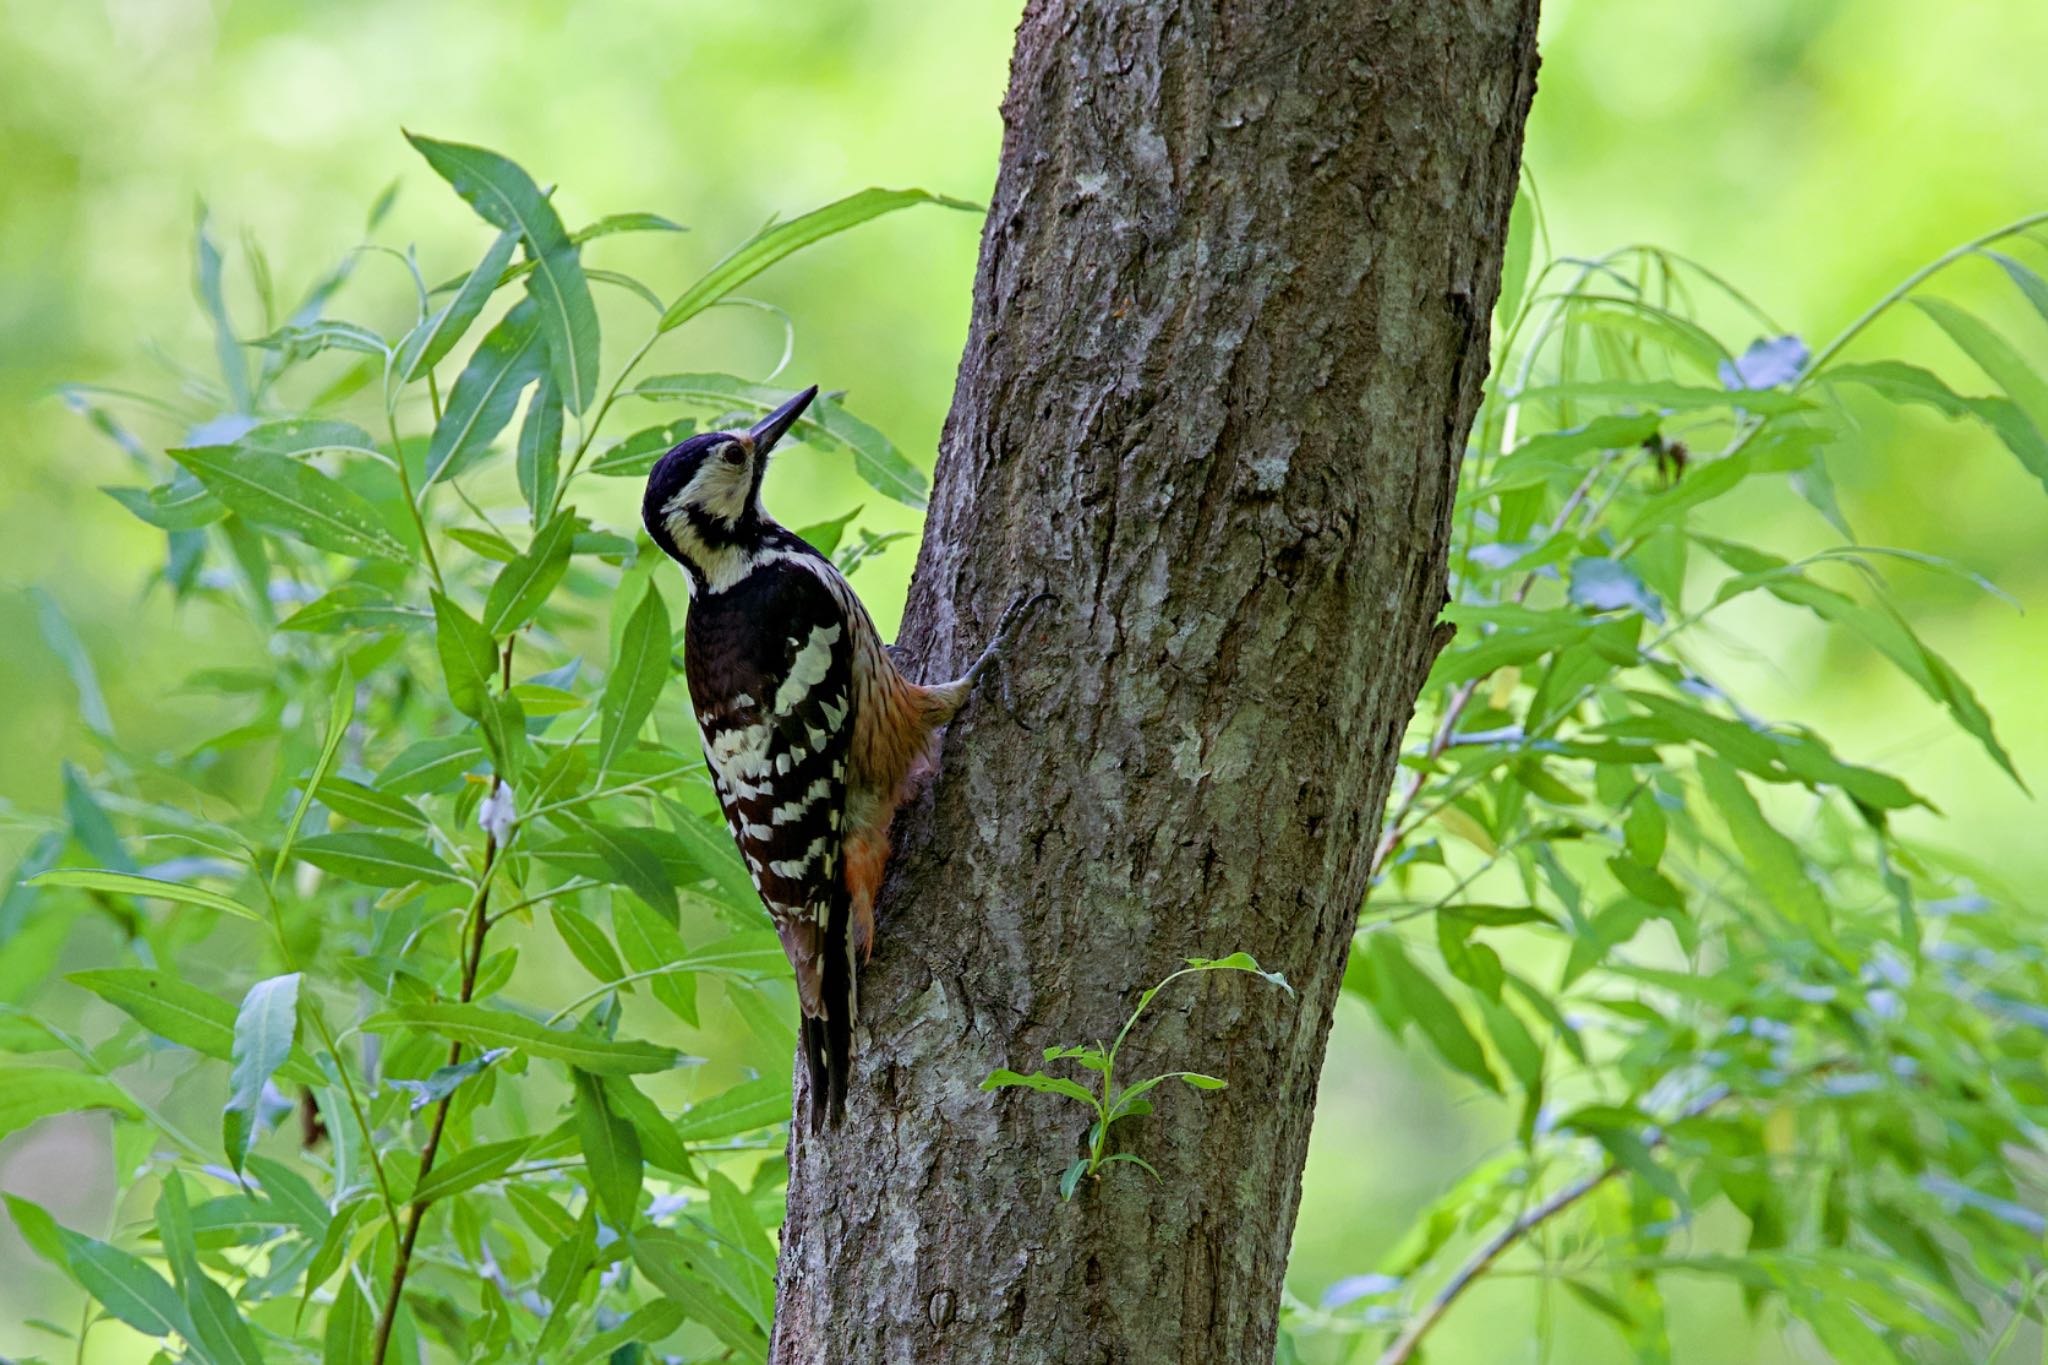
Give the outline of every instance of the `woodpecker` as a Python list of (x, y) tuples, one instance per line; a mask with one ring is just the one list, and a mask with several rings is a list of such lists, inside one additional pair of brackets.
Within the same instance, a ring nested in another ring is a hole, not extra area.
[(813, 1132), (843, 1119), (858, 1003), (858, 973), (873, 949), (875, 901), (889, 856), (891, 818), (935, 771), (939, 737), (1035, 598), (1012, 605), (987, 649), (963, 675), (928, 687), (904, 678), (858, 597), (830, 559), (767, 515), (759, 497), (768, 457), (819, 392), (811, 386), (746, 430), (699, 433), (668, 451), (652, 468), (643, 497), (643, 521), (652, 540), (687, 573), (691, 601), (685, 628), (685, 674), (707, 764), (732, 836), (796, 975)]

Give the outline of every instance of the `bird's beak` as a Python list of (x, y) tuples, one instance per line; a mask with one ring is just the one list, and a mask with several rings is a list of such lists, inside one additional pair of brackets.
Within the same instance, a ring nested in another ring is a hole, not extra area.
[(817, 395), (818, 390), (815, 385), (805, 389), (766, 416), (749, 430), (748, 434), (757, 455), (766, 455), (789, 430)]

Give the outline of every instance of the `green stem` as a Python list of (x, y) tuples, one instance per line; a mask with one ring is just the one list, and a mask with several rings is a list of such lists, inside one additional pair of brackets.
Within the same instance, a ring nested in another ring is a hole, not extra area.
[(658, 327), (626, 361), (614, 379), (587, 426), (582, 429), (576, 450), (557, 485), (554, 497), (548, 510), (548, 518), (552, 518), (559, 510), (571, 482), (579, 470), (606, 416), (615, 402), (624, 383), (664, 333)]
[(424, 518), (423, 508), (415, 497), (395, 420), (395, 407), (386, 402), (387, 427), (393, 444), (393, 454), (404, 499), (420, 540), (422, 550), (436, 589), (445, 594), (446, 586), (437, 562)]

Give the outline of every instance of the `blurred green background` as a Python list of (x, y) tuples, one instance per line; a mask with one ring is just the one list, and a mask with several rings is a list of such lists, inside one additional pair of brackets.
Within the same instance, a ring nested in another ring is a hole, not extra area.
[[(54, 807), (61, 760), (86, 751), (64, 669), (39, 636), (30, 586), (51, 592), (85, 639), (129, 742), (175, 749), (219, 704), (176, 689), (196, 664), (261, 661), (266, 644), (236, 622), (141, 591), (162, 541), (95, 489), (128, 476), (120, 455), (47, 394), (62, 379), (161, 389), (177, 382), (151, 355), (207, 348), (190, 289), (194, 199), (205, 197), (224, 243), (258, 237), (288, 297), (357, 240), (367, 204), (396, 176), (402, 191), (381, 240), (417, 243), (430, 280), (467, 268), (489, 236), (402, 142), (400, 127), (501, 148), (559, 190), (565, 220), (644, 208), (688, 223), (690, 235), (611, 238), (591, 248), (594, 263), (625, 265), (670, 293), (761, 222), (875, 183), (985, 199), (994, 176), (1014, 3), (936, 5), (916, 0), (788, 0), (783, 4), (182, 0), (0, 0), (0, 701), (0, 797), (22, 812)], [(1551, 0), (1527, 154), (1561, 255), (1654, 241), (1715, 268), (1816, 345), (1912, 268), (1962, 239), (2047, 204), (2047, 7), (2034, 0), (1980, 0), (1936, 10), (1915, 0)], [(1978, 687), (2023, 773), (2048, 781), (2048, 710), (2036, 702), (2048, 641), (2048, 566), (2038, 492), (1978, 431), (1910, 419), (1879, 431), (1833, 469), (1860, 539), (1953, 556), (2020, 599), (2027, 615), (1937, 575), (1900, 576), (1897, 589), (1926, 636)], [(786, 264), (749, 288), (795, 315), (799, 337), (790, 379), (849, 389), (853, 407), (929, 467), (967, 321), (978, 220), (929, 208), (894, 216)], [(1421, 1058), (1396, 1051), (1351, 1000), (1339, 1005), (1289, 1285), (1312, 1303), (1338, 1278), (1371, 1270), (1419, 1208), (1505, 1135), (1512, 1121)], [(1757, 709), (1821, 726), (1849, 758), (1886, 762), (1945, 808), (1939, 839), (2026, 884), (2048, 870), (2040, 812), (1853, 644), (1766, 615), (1727, 635), (1727, 663)], [(104, 1214), (111, 1174), (94, 1120), (47, 1124), (0, 1146), (0, 1186)], [(1476, 1290), (1435, 1337), (1436, 1362), (1531, 1361), (1536, 1288), (1510, 1276)], [(873, 529), (914, 529), (914, 517), (871, 496), (834, 457), (807, 449), (779, 463), (768, 497), (796, 525), (862, 502)], [(1733, 1293), (1672, 1297), (1681, 1361), (1705, 1363), (1811, 1358), (1743, 1319)], [(688, 332), (664, 366), (766, 373), (782, 345), (772, 322), (736, 312)], [(0, 1356), (49, 1346), (19, 1319), (76, 1310), (0, 1227)], [(1909, 309), (1866, 342), (1987, 387)], [(345, 316), (398, 315), (409, 287), (391, 261), (367, 260)], [(898, 614), (913, 555), (900, 543), (862, 572), (861, 585), (886, 627)], [(1565, 1307), (1555, 1361), (1625, 1359), (1618, 1342), (1584, 1311)], [(1815, 534), (1812, 514), (1789, 498), (1738, 509), (1792, 547)], [(1975, 304), (1998, 296), (1994, 267), (1968, 263), (1943, 288)], [(599, 515), (630, 526), (634, 489), (618, 484)], [(0, 823), (1, 866), (27, 839)]]

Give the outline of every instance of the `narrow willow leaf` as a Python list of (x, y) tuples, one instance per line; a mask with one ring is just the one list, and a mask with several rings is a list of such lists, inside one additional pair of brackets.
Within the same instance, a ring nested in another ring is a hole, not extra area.
[(377, 774), (375, 785), (380, 790), (394, 796), (413, 795), (436, 791), (451, 785), (482, 763), (486, 755), (481, 738), (473, 732), (422, 741), (410, 745)]
[(430, 440), (425, 467), (425, 481), (429, 484), (459, 475), (485, 453), (516, 412), (521, 391), (543, 374), (545, 355), (537, 311), (530, 301), (522, 301), (486, 333), (451, 389), (447, 404)]
[(425, 814), (401, 796), (331, 774), (318, 785), (317, 798), (334, 814), (352, 822), (375, 827), (425, 830), (428, 822)]
[(593, 921), (571, 907), (557, 903), (550, 912), (553, 925), (574, 958), (599, 982), (616, 981), (627, 973), (610, 941)]
[(222, 275), (222, 258), (211, 232), (210, 218), (206, 205), (202, 202), (197, 206), (195, 228), (196, 283), (198, 295), (212, 325), (217, 360), (234, 413), (247, 413), (251, 406), (251, 391), (247, 362), (226, 308)]
[[(926, 478), (880, 432), (851, 415), (837, 400), (821, 396), (806, 409), (793, 430), (798, 439), (819, 440), (843, 446), (853, 452), (857, 474), (877, 491), (908, 506), (923, 507), (926, 494)], [(700, 373), (653, 377), (638, 384), (635, 395), (653, 400), (682, 401), (725, 411), (738, 407), (767, 413), (794, 396), (790, 392), (756, 384), (729, 375)]]
[(344, 879), (368, 886), (399, 887), (418, 882), (461, 882), (463, 878), (426, 847), (392, 835), (362, 831), (320, 835), (301, 841), (296, 852), (300, 859)]
[(1529, 191), (1525, 188), (1515, 196), (1510, 213), (1504, 247), (1500, 287), (1496, 303), (1496, 315), (1501, 322), (1494, 335), (1505, 336), (1520, 312), (1521, 305), (1529, 280), (1534, 250), (1536, 218), (1535, 207)]
[(193, 1337), (192, 1322), (175, 1288), (143, 1260), (108, 1244), (61, 1227), (57, 1229), (68, 1269), (99, 1305), (121, 1322), (148, 1337)]
[(498, 637), (518, 630), (539, 610), (567, 572), (576, 520), (571, 509), (565, 509), (547, 522), (534, 535), (528, 549), (504, 567), (493, 582), (486, 603), (482, 627), (488, 637)]
[[(612, 904), (614, 929), (620, 950), (635, 972), (653, 972), (683, 962), (689, 955), (683, 939), (669, 920), (638, 899), (614, 899)], [(698, 1027), (694, 974), (679, 969), (648, 978), (648, 986), (657, 999), (689, 1027)]]
[(288, 325), (255, 340), (252, 344), (262, 349), (286, 353), (288, 361), (314, 356), (330, 350), (338, 350), (374, 356), (387, 356), (391, 350), (379, 333), (366, 326), (337, 319), (317, 319), (309, 323)]
[(300, 798), (286, 826), (272, 868), (270, 883), (274, 887), (279, 870), (284, 867), (316, 792), (331, 770), (348, 727), (355, 714), (355, 679), (345, 663), (338, 671), (336, 685), (330, 704), (323, 746), (310, 775), (302, 785)]
[(158, 971), (142, 969), (105, 969), (72, 973), (67, 979), (125, 1011), (155, 1035), (219, 1060), (231, 1059), (236, 1008), (231, 1004), (197, 988), (175, 980)]
[(762, 1365), (767, 1361), (767, 1339), (755, 1322), (734, 1300), (707, 1277), (702, 1259), (689, 1242), (673, 1230), (640, 1228), (625, 1238), (634, 1262), (648, 1281), (668, 1299), (681, 1305), (692, 1319), (709, 1328), (737, 1359)]
[(589, 472), (603, 477), (644, 478), (663, 454), (696, 433), (696, 421), (688, 418), (644, 429), (626, 437), (605, 450), (589, 467)]
[(491, 706), (493, 688), (499, 672), (499, 658), (493, 634), (438, 590), (432, 594), (436, 625), (437, 647), (449, 699), (457, 711), (473, 719), (481, 719)]
[(632, 744), (670, 677), (672, 636), (666, 605), (651, 581), (621, 634), (619, 646), (601, 699), (602, 730), (597, 767), (600, 774), (608, 770), (620, 752)]
[(620, 233), (645, 231), (686, 232), (686, 227), (663, 216), (649, 212), (635, 211), (607, 215), (571, 234), (571, 241), (580, 244), (599, 237)]
[(346, 581), (279, 623), (277, 630), (321, 634), (339, 634), (347, 632), (418, 628), (432, 624), (431, 613), (393, 601), (384, 591), (366, 583)]
[(80, 869), (66, 868), (43, 873), (30, 881), (32, 886), (65, 886), (127, 896), (147, 897), (203, 907), (258, 922), (265, 922), (261, 914), (223, 895), (142, 875), (99, 869)]
[(192, 1220), (182, 1176), (174, 1170), (165, 1174), (157, 1209), (158, 1230), (193, 1327), (192, 1339), (208, 1359), (223, 1365), (261, 1365), (264, 1359), (251, 1331), (224, 1288), (206, 1274), (198, 1259)]
[(617, 1075), (602, 1078), (607, 1102), (612, 1112), (630, 1124), (637, 1134), (646, 1164), (668, 1171), (694, 1183), (701, 1183), (701, 1178), (673, 1124), (656, 1104), (639, 1091), (629, 1076)]
[(549, 373), (543, 376), (532, 392), (518, 438), (516, 450), (516, 472), (519, 488), (533, 521), (538, 524), (548, 515), (554, 505), (559, 484), (561, 450), (564, 431), (564, 419), (560, 392)]
[(2048, 433), (2048, 379), (2034, 370), (2010, 343), (1974, 315), (1947, 300), (1917, 297), (1913, 302), (1948, 334), (1951, 340), (2019, 405), (2037, 429)]
[(574, 1123), (593, 1188), (613, 1228), (629, 1230), (635, 1220), (643, 1173), (643, 1162), (638, 1136), (633, 1127), (611, 1109), (601, 1077), (579, 1069), (572, 1072), (574, 1087)]
[(227, 516), (226, 507), (201, 483), (187, 471), (180, 470), (172, 481), (149, 489), (107, 486), (100, 489), (142, 521), (165, 531), (198, 530)]
[(363, 496), (309, 465), (285, 456), (226, 447), (202, 447), (170, 450), (169, 455), (201, 481), (227, 507), (254, 524), (288, 532), (318, 548), (353, 557), (407, 561), (411, 553), (387, 529), (373, 506)]
[(264, 1089), (291, 1052), (296, 1032), (299, 973), (292, 973), (260, 981), (248, 991), (238, 1012), (233, 1036), (231, 1087), (223, 1118), (223, 1142), (232, 1168), (239, 1172), (254, 1132), (257, 1110)]
[(479, 1145), (460, 1152), (443, 1164), (438, 1165), (413, 1191), (415, 1202), (429, 1203), (452, 1196), (501, 1177), (534, 1146), (535, 1138), (521, 1138)]
[(793, 220), (770, 226), (735, 250), (684, 292), (661, 319), (660, 329), (665, 332), (675, 328), (783, 258), (811, 244), (892, 211), (927, 203), (980, 213), (980, 207), (920, 190), (887, 190), (871, 187)]
[[(1410, 961), (1393, 934), (1381, 932), (1366, 934), (1352, 959), (1360, 964), (1364, 976), (1356, 986), (1348, 972), (1345, 987), (1362, 992), (1385, 1021), (1413, 1021), (1438, 1054), (1450, 1066), (1498, 1095), (1502, 1089), (1471, 1029), (1439, 985)], [(1399, 1023), (1389, 1022), (1389, 1031), (1399, 1034)]]
[(719, 1236), (723, 1258), (736, 1266), (738, 1282), (749, 1291), (743, 1301), (760, 1327), (766, 1332), (771, 1324), (774, 1306), (775, 1250), (752, 1205), (728, 1176), (715, 1170), (708, 1174), (706, 1187), (710, 1196), (712, 1223)]
[(575, 244), (564, 230), (557, 214), (529, 175), (509, 159), (483, 148), (433, 140), (407, 133), (409, 141), (481, 216), (500, 228), (516, 230), (523, 239), (531, 269), (527, 284), (529, 302), (536, 306), (539, 336), (564, 400), (572, 412), (582, 413), (594, 399), (600, 348), (599, 322)]
[(1733, 766), (1719, 758), (1702, 756), (1696, 765), (1705, 792), (1728, 825), (1749, 874), (1768, 901), (1794, 924), (1825, 941), (1832, 937), (1827, 906), (1808, 873), (1797, 845), (1771, 824)]
[(564, 244), (537, 257), (527, 283), (528, 297), (540, 308), (540, 329), (544, 338), (551, 374), (569, 411), (582, 415), (594, 402), (601, 348), (599, 318), (581, 265), (578, 247)]
[(676, 1134), (684, 1141), (694, 1143), (714, 1142), (746, 1134), (781, 1123), (791, 1116), (791, 1093), (788, 1081), (774, 1077), (764, 1077), (742, 1083), (692, 1106), (675, 1121)]
[(343, 1280), (337, 1290), (322, 1330), (322, 1365), (365, 1365), (370, 1359), (376, 1313), (352, 1277)]
[(54, 1067), (0, 1063), (0, 1137), (4, 1137), (46, 1117), (83, 1110), (112, 1110), (130, 1118), (142, 1118), (141, 1112), (116, 1083), (106, 1077)]
[(40, 586), (29, 588), (29, 595), (35, 606), (39, 634), (63, 664), (76, 692), (79, 719), (96, 734), (108, 737), (113, 734), (113, 726), (90, 654), (74, 630), (57, 600)]
[(472, 527), (450, 527), (447, 532), (449, 538), (469, 549), (481, 558), (500, 563), (507, 563), (517, 556), (518, 550), (505, 538), (496, 532)]
[(679, 1059), (674, 1050), (642, 1042), (607, 1040), (579, 1032), (553, 1029), (523, 1016), (479, 1005), (403, 1003), (377, 1015), (361, 1026), (368, 1032), (389, 1032), (423, 1027), (453, 1039), (484, 1048), (512, 1048), (546, 1060), (563, 1062), (600, 1075), (647, 1072), (671, 1069)]
[(661, 914), (665, 921), (673, 923), (678, 915), (676, 891), (666, 874), (660, 854), (643, 831), (598, 822), (580, 821), (576, 826), (579, 838), (596, 851), (603, 862), (608, 875), (606, 879), (624, 887)]
[(657, 1299), (637, 1309), (620, 1325), (592, 1336), (577, 1346), (565, 1360), (563, 1365), (594, 1365), (596, 1361), (614, 1359), (616, 1353), (636, 1343), (660, 1342), (680, 1328), (689, 1316), (681, 1305)]
[(243, 433), (233, 442), (236, 448), (245, 451), (285, 456), (295, 456), (330, 450), (373, 455), (384, 458), (370, 435), (356, 424), (342, 420), (292, 418), (263, 423)]
[[(573, 1316), (569, 1309), (580, 1286), (593, 1268), (596, 1248), (598, 1203), (592, 1200), (586, 1202), (581, 1218), (567, 1234), (558, 1234), (544, 1265), (538, 1288), (540, 1295), (550, 1306), (536, 1347), (537, 1353), (543, 1353), (553, 1348), (571, 1327)], [(547, 1206), (550, 1211), (558, 1212), (550, 1202)]]
[(448, 303), (416, 327), (400, 346), (395, 366), (401, 383), (410, 383), (433, 368), (447, 354), (475, 320), (494, 290), (520, 238), (516, 228), (503, 230)]

